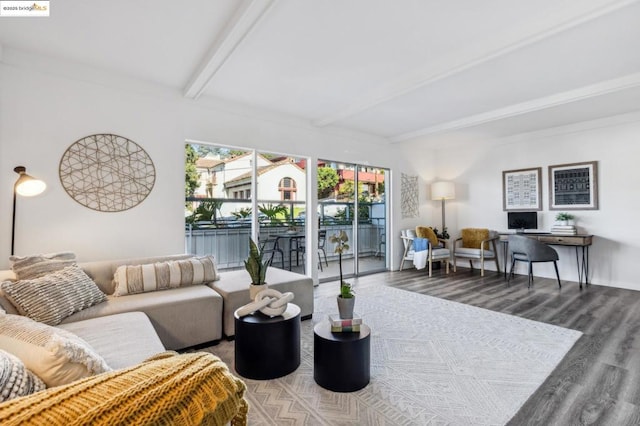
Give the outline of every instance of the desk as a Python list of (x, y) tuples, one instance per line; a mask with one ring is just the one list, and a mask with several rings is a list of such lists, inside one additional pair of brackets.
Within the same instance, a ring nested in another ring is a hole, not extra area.
[[(579, 285), (582, 289), (582, 283), (589, 284), (589, 248), (592, 244), (593, 235), (583, 234), (571, 235), (567, 235), (547, 233), (525, 233), (519, 234), (539, 241), (550, 245), (569, 246), (575, 247), (576, 259), (578, 271)], [(505, 279), (507, 278), (508, 236), (514, 233), (500, 233), (500, 242), (503, 246), (503, 255), (505, 270)]]

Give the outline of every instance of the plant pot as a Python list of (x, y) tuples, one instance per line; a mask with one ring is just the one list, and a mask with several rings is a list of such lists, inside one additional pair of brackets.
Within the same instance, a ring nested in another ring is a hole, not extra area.
[(250, 291), (250, 297), (252, 301), (255, 300), (255, 297), (260, 291), (268, 289), (268, 284), (264, 283), (266, 284), (258, 285), (251, 284), (249, 289)]
[(337, 300), (339, 315), (340, 319), (353, 319), (353, 314), (355, 302), (355, 297), (349, 298), (345, 298), (338, 296)]
[(558, 221), (558, 224), (562, 226), (566, 226), (570, 223), (569, 222), (568, 220), (562, 220)]

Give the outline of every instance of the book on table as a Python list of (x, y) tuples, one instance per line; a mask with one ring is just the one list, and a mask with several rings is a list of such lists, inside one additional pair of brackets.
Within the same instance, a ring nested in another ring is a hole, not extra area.
[(361, 325), (359, 324), (355, 324), (357, 325), (347, 326), (331, 326), (331, 332), (337, 333), (344, 332), (346, 333), (353, 332), (355, 333), (360, 332)]
[(328, 319), (331, 327), (331, 332), (337, 333), (342, 332), (360, 332), (362, 322), (362, 318), (356, 315), (351, 319), (343, 319), (336, 315), (328, 315)]
[(362, 318), (354, 314), (353, 319), (343, 319), (336, 315), (328, 315), (329, 321), (332, 327), (347, 327), (362, 324)]

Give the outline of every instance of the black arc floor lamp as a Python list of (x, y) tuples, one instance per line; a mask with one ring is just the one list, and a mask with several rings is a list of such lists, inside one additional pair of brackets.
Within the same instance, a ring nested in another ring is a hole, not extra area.
[(15, 230), (16, 208), (16, 199), (18, 194), (22, 196), (27, 196), (27, 197), (39, 195), (46, 189), (46, 183), (27, 174), (25, 166), (18, 166), (13, 169), (19, 176), (14, 185), (13, 194), (12, 228), (11, 243), (11, 255), (14, 254)]

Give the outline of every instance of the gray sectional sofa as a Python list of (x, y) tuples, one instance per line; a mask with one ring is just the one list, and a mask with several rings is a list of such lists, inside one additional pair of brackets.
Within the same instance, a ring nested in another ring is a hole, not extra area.
[[(73, 332), (78, 329), (89, 331), (90, 327), (96, 324), (107, 326), (111, 320), (114, 331), (110, 339), (114, 342), (118, 340), (118, 327), (122, 327), (122, 320), (117, 318), (117, 314), (136, 312), (144, 313), (154, 328), (164, 348), (175, 350), (220, 340), (224, 336), (231, 338), (234, 334), (233, 312), (239, 307), (249, 302), (249, 287), (250, 279), (245, 269), (220, 273), (221, 279), (205, 285), (198, 285), (117, 297), (111, 296), (115, 289), (112, 282), (115, 270), (121, 265), (133, 265), (184, 259), (190, 255), (166, 256), (80, 263), (78, 264), (96, 283), (103, 292), (108, 295), (107, 301), (77, 312), (63, 320), (59, 326)], [(294, 303), (300, 306), (302, 319), (311, 318), (313, 311), (313, 284), (311, 278), (293, 272), (272, 268), (267, 271), (267, 282), (270, 287), (283, 292), (290, 291), (294, 293)], [(0, 296), (0, 304), (9, 313), (18, 313), (8, 300)], [(0, 280), (14, 278), (12, 271), (0, 271)], [(91, 341), (83, 332), (81, 337)], [(96, 320), (109, 317), (114, 317), (109, 320)], [(105, 334), (96, 337), (104, 340)], [(155, 351), (158, 345), (152, 345)]]

